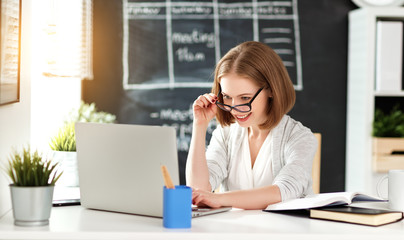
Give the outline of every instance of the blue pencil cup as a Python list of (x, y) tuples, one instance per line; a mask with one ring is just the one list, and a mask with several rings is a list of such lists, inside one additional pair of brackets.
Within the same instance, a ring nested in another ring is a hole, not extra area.
[(168, 189), (164, 186), (163, 193), (163, 226), (166, 228), (191, 228), (192, 208), (192, 189), (189, 187), (180, 185), (176, 185), (174, 189)]

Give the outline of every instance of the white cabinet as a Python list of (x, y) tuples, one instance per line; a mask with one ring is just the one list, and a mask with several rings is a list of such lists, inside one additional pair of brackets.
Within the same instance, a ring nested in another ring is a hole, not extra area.
[(363, 191), (369, 193), (375, 194), (377, 181), (383, 174), (374, 173), (372, 169), (372, 124), (374, 116), (376, 97), (404, 97), (404, 92), (401, 90), (385, 92), (376, 92), (375, 87), (376, 39), (376, 23), (377, 19), (404, 20), (404, 8), (400, 7), (388, 8), (381, 8), (363, 8), (354, 10), (349, 13), (348, 55), (348, 77), (347, 110), (346, 173), (346, 191)]

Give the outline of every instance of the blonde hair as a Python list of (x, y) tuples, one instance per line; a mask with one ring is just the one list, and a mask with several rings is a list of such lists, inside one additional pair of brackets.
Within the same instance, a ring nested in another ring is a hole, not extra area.
[[(222, 76), (231, 72), (244, 77), (251, 79), (260, 87), (271, 90), (272, 97), (268, 99), (267, 120), (259, 127), (263, 129), (272, 129), (278, 124), (284, 115), (292, 109), (295, 103), (295, 93), (294, 88), (287, 71), (280, 57), (276, 54), (274, 50), (265, 44), (253, 41), (249, 41), (241, 44), (231, 49), (218, 63), (216, 67), (212, 91), (216, 96), (220, 90), (220, 82)], [(227, 126), (236, 121), (229, 112), (218, 110), (216, 117), (219, 123), (223, 126)], [(219, 96), (219, 101), (223, 102), (222, 96)]]

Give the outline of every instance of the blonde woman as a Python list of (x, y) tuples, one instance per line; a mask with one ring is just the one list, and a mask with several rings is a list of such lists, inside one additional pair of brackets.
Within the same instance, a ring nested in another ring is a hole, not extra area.
[[(229, 206), (246, 209), (263, 209), (268, 205), (289, 199), (302, 197), (312, 192), (311, 183), (311, 175), (312, 163), (317, 147), (317, 142), (313, 134), (309, 129), (286, 114), (294, 107), (295, 99), (295, 92), (287, 71), (278, 55), (268, 46), (259, 42), (252, 41), (243, 43), (230, 50), (218, 63), (216, 67), (212, 93), (207, 93), (198, 97), (193, 104), (193, 110), (194, 116), (192, 138), (187, 161), (186, 172), (187, 185), (193, 187), (193, 203), (199, 206), (207, 206), (212, 207)], [(209, 123), (216, 116), (219, 125), (213, 133), (208, 148), (205, 148), (206, 131)], [(221, 185), (221, 193), (213, 192)]]

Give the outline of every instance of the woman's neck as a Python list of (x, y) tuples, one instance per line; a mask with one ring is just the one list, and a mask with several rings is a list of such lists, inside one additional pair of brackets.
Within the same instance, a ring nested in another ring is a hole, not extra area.
[(248, 128), (248, 136), (250, 139), (254, 139), (265, 138), (267, 137), (270, 131), (269, 129), (262, 129), (257, 126), (251, 126), (249, 127)]

